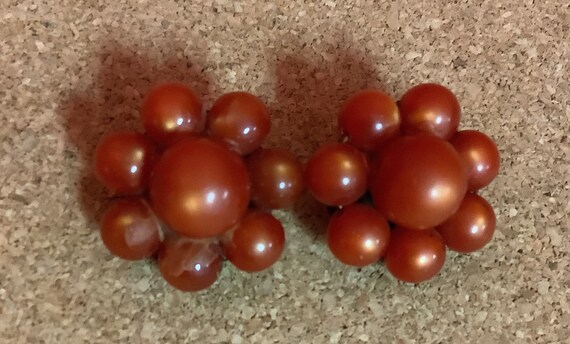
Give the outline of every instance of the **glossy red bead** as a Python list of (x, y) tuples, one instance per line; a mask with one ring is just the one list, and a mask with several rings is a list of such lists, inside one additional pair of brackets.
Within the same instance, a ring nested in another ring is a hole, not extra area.
[(280, 221), (269, 213), (256, 210), (252, 210), (245, 216), (235, 228), (222, 238), (222, 245), (225, 256), (236, 267), (241, 270), (251, 272), (256, 272), (264, 270), (273, 265), (279, 258), (284, 250), (285, 242), (285, 236), (283, 227)]
[(410, 283), (418, 283), (426, 281), (432, 278), (439, 273), (444, 264), (446, 255), (445, 244), (440, 234), (435, 229), (418, 230), (396, 227), (391, 234), (390, 242), (385, 257), (385, 265), (389, 272), (396, 278), (402, 281)]
[(401, 120), (401, 130), (404, 135), (432, 135), (446, 140), (452, 137), (457, 130), (460, 120), (461, 110), (460, 105), (454, 94), (447, 88), (441, 85), (432, 83), (426, 83), (412, 87), (400, 98), (399, 105)]
[(376, 206), (385, 217), (390, 221), (405, 227), (414, 228), (431, 228), (440, 224), (456, 212), (467, 190), (467, 180), (464, 167), (460, 157), (453, 147), (448, 142), (433, 136), (416, 136), (400, 137), (387, 147), (373, 177), (371, 184), (371, 192)]
[(467, 194), (462, 202), (458, 211), (442, 224), (436, 228), (442, 236), (448, 248), (455, 251), (463, 253), (469, 253), (479, 250), (491, 241), (496, 227), (496, 220), (494, 211), (490, 204), (480, 196), (473, 194)]
[(456, 133), (450, 141), (461, 157), (465, 164), (467, 169), (468, 183), (468, 189), (473, 192), (480, 189), (491, 183), (499, 173), (500, 160), (498, 148), (493, 141), (486, 135), (480, 132), (472, 130), (464, 130)]
[(196, 292), (208, 288), (216, 281), (221, 270), (223, 261), (220, 255), (220, 250), (216, 243), (207, 241), (201, 242), (197, 242), (190, 239), (179, 237), (169, 237), (165, 241), (160, 250), (158, 258), (158, 265), (161, 275), (171, 286), (182, 291)]
[(365, 266), (376, 262), (383, 257), (388, 246), (390, 235), (390, 231), (388, 223), (384, 217), (374, 208), (363, 204), (353, 204), (336, 211), (330, 220), (327, 231), (327, 239), (328, 247), (336, 258), (345, 264), (353, 266)]
[(268, 209), (291, 208), (300, 197), (304, 190), (303, 167), (297, 158), (287, 151), (279, 149), (259, 149), (248, 157), (246, 161), (252, 188), (252, 200), (257, 207)]
[(374, 150), (398, 134), (400, 123), (400, 117), (398, 107), (394, 99), (384, 92), (377, 90), (364, 90), (356, 93), (347, 99), (342, 108), (338, 116), (339, 127), (343, 134), (347, 135), (351, 144), (360, 149), (367, 150)]
[(239, 154), (244, 155), (248, 154), (260, 147), (270, 130), (271, 123), (268, 110), (264, 103), (255, 95), (245, 92), (231, 92), (223, 95), (217, 99), (208, 113), (207, 121), (208, 125), (208, 133), (212, 138), (219, 139), (226, 143), (230, 148)]
[(202, 104), (200, 99), (196, 93), (186, 85), (179, 83), (165, 83), (158, 85), (151, 89), (145, 97), (140, 110), (140, 117), (145, 130), (154, 141), (163, 145), (170, 145), (178, 141), (183, 138), (197, 134), (203, 131), (205, 126), (205, 120), (202, 111)]
[(305, 170), (305, 181), (308, 188), (316, 199), (325, 204), (331, 206), (343, 206), (353, 203), (365, 193), (368, 185), (368, 163), (365, 155), (351, 145), (343, 143), (330, 143), (318, 149), (308, 161)]
[(100, 233), (103, 242), (110, 252), (114, 255), (127, 260), (140, 260), (151, 256), (157, 251), (160, 246), (160, 226), (158, 221), (149, 205), (141, 198), (127, 198), (114, 201), (108, 209), (103, 214), (100, 226)]
[(230, 151), (223, 144), (204, 138), (190, 138), (180, 141), (166, 150), (157, 162), (151, 178), (150, 193), (152, 204), (158, 216), (179, 234), (194, 238), (205, 238), (219, 235), (228, 230), (239, 221), (247, 209), (250, 199), (250, 190), (249, 181), (245, 164), (238, 155)]
[(156, 158), (156, 151), (152, 142), (142, 134), (131, 132), (119, 132), (105, 135), (98, 144), (95, 150), (93, 160), (93, 166), (95, 175), (100, 182), (108, 189), (117, 195), (136, 195), (141, 193), (146, 189), (153, 165)]

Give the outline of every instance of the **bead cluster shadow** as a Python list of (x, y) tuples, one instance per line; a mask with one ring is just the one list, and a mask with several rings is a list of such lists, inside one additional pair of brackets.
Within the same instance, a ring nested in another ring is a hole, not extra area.
[[(272, 126), (272, 136), (281, 138), (285, 137), (289, 142), (280, 140), (280, 145), (293, 150), (305, 162), (313, 152), (325, 143), (339, 141), (340, 135), (337, 125), (337, 114), (343, 102), (353, 93), (359, 90), (369, 88), (382, 88), (382, 84), (376, 77), (376, 73), (371, 61), (367, 60), (365, 54), (346, 48), (334, 47), (335, 54), (326, 62), (319, 54), (311, 53), (291, 55), (277, 53), (274, 69), (275, 101), (269, 104), (273, 118), (280, 118), (279, 126)], [(317, 240), (324, 240), (328, 219), (334, 209), (328, 208), (314, 199), (307, 191), (293, 209), (294, 215), (308, 235)], [(304, 51), (303, 46), (296, 51)]]
[(111, 197), (95, 178), (91, 170), (91, 161), (94, 149), (101, 136), (112, 131), (128, 130), (143, 131), (137, 113), (144, 94), (154, 84), (167, 81), (181, 81), (191, 86), (200, 94), (206, 94), (211, 81), (203, 71), (204, 62), (184, 56), (185, 46), (170, 45), (166, 48), (162, 48), (161, 52), (165, 59), (154, 58), (140, 54), (136, 48), (122, 45), (114, 41), (102, 42), (100, 51), (93, 59), (95, 74), (90, 88), (75, 91), (62, 102), (59, 111), (61, 120), (66, 129), (67, 141), (74, 149), (69, 152), (77, 152), (78, 157), (74, 157), (83, 167), (76, 182), (79, 204), (90, 222), (97, 222), (105, 205)]
[[(93, 58), (92, 62), (95, 73), (92, 84), (88, 88), (77, 90), (66, 97), (59, 108), (60, 118), (66, 128), (68, 144), (73, 146), (69, 154), (80, 156), (71, 158), (78, 160), (83, 167), (75, 183), (78, 193), (78, 202), (90, 222), (97, 222), (105, 205), (111, 197), (95, 178), (91, 170), (91, 160), (95, 146), (104, 133), (121, 130), (142, 130), (138, 116), (138, 110), (143, 96), (152, 85), (166, 81), (179, 81), (190, 85), (198, 94), (205, 95), (215, 82), (205, 72), (206, 61), (187, 56), (188, 47), (172, 44), (161, 49), (162, 60), (152, 54), (141, 54), (135, 47), (125, 46), (113, 40), (101, 42), (100, 51)], [(320, 145), (339, 140), (336, 117), (342, 102), (351, 94), (364, 88), (382, 88), (372, 64), (362, 52), (340, 47), (329, 47), (336, 52), (325, 61), (322, 56), (299, 45), (294, 54), (278, 51), (274, 52), (275, 63), (272, 70), (268, 71), (268, 78), (274, 86), (274, 99), (268, 101), (273, 123), (270, 142), (292, 151), (305, 161)], [(331, 211), (306, 192), (293, 209), (294, 216), (311, 237), (322, 241)]]

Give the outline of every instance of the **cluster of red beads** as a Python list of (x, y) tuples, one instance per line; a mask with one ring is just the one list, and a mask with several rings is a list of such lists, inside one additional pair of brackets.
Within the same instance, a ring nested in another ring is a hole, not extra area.
[(145, 97), (139, 114), (146, 133), (122, 132), (106, 135), (99, 143), (94, 154), (94, 171), (100, 182), (116, 196), (122, 196), (113, 202), (103, 215), (100, 229), (103, 242), (112, 254), (128, 260), (139, 260), (158, 254), (158, 265), (163, 278), (174, 287), (184, 291), (199, 291), (215, 283), (225, 258), (242, 271), (254, 272), (266, 269), (278, 260), (284, 248), (285, 237), (282, 225), (268, 210), (290, 207), (304, 191), (302, 166), (292, 154), (284, 150), (260, 148), (270, 129), (269, 113), (262, 101), (253, 95), (245, 92), (228, 93), (217, 99), (206, 115), (203, 111), (201, 99), (189, 88), (179, 83), (167, 83), (153, 88)]
[[(367, 90), (356, 93), (345, 102), (338, 116), (339, 127), (345, 139), (342, 143), (330, 143), (318, 149), (306, 164), (305, 179), (308, 188), (317, 200), (329, 206), (338, 207), (330, 220), (327, 230), (327, 243), (332, 253), (343, 263), (354, 266), (365, 266), (383, 259), (389, 272), (398, 279), (410, 283), (418, 283), (430, 279), (440, 271), (445, 261), (446, 248), (463, 253), (479, 250), (491, 240), (495, 229), (495, 214), (488, 202), (475, 193), (488, 184), (497, 176), (499, 168), (499, 153), (493, 141), (483, 133), (471, 130), (458, 130), (461, 109), (456, 97), (449, 89), (437, 84), (422, 84), (409, 89), (398, 102), (382, 91)], [(372, 198), (372, 205), (361, 201), (367, 192)]]

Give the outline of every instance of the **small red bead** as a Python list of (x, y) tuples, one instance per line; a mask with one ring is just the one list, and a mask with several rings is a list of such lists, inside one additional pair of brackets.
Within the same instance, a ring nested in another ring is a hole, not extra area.
[(215, 243), (204, 241), (194, 241), (190, 239), (181, 237), (170, 237), (165, 240), (159, 252), (158, 263), (159, 269), (164, 279), (172, 286), (182, 291), (187, 291), (196, 292), (208, 288), (215, 282), (222, 267), (222, 258), (219, 253), (219, 249)]
[(150, 140), (141, 134), (130, 132), (119, 132), (106, 135), (100, 141), (95, 150), (93, 161), (94, 172), (98, 180), (108, 189), (118, 195), (136, 195), (142, 193), (146, 189), (153, 164), (156, 158), (156, 149)]
[(160, 225), (152, 210), (146, 202), (141, 198), (127, 198), (114, 201), (102, 216), (100, 231), (102, 241), (112, 254), (127, 260), (139, 260), (152, 256), (158, 249), (160, 245)]

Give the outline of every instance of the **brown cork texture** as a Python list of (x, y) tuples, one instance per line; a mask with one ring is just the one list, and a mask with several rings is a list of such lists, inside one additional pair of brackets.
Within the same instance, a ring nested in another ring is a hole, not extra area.
[[(494, 0), (424, 1), (300, 1), (161, 0), (72, 1), (2, 0), (0, 10), (0, 343), (533, 343), (565, 343), (570, 337), (570, 253), (570, 142), (567, 137), (570, 126), (570, 10), (568, 1)], [(260, 274), (241, 273), (227, 264), (216, 285), (196, 295), (177, 292), (164, 283), (152, 262), (129, 263), (112, 257), (102, 245), (97, 229), (97, 220), (108, 201), (108, 194), (96, 183), (89, 170), (93, 148), (102, 133), (122, 129), (140, 129), (137, 112), (142, 97), (152, 84), (166, 80), (180, 80), (194, 87), (208, 105), (224, 91), (245, 90), (259, 95), (270, 107), (273, 126), (267, 145), (289, 148), (304, 160), (320, 145), (337, 138), (336, 114), (342, 101), (355, 90), (377, 86), (398, 98), (409, 86), (428, 80), (450, 86), (462, 104), (462, 128), (481, 129), (497, 141), (502, 157), (501, 175), (481, 193), (496, 207), (498, 229), (493, 242), (480, 252), (466, 256), (450, 253), (439, 277), (418, 286), (397, 283), (380, 263), (360, 270), (343, 266), (330, 255), (322, 236), (328, 212), (307, 195), (293, 211), (275, 213), (285, 224), (288, 245), (280, 263)]]

